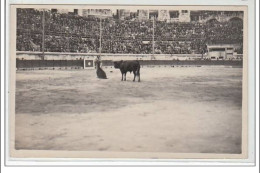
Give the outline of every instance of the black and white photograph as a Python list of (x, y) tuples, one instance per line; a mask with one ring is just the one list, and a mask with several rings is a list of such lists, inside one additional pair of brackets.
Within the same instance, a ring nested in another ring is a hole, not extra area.
[(96, 158), (160, 158), (164, 159), (189, 158), (246, 158), (248, 153), (247, 146), (247, 6), (137, 6), (51, 5), (14, 5), (11, 9), (11, 23), (10, 27), (11, 39), (11, 76), (12, 86), (10, 112), (10, 152), (12, 157), (73, 157)]

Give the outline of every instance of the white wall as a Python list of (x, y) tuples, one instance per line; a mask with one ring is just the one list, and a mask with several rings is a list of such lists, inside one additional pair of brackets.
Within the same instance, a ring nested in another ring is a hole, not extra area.
[[(100, 54), (94, 53), (90, 54), (84, 53), (70, 53), (50, 52), (46, 52), (44, 56), (45, 61), (46, 60), (66, 60), (87, 59), (94, 59)], [(104, 60), (151, 60), (152, 55), (150, 54), (102, 54), (101, 59)], [(154, 55), (156, 60), (170, 60), (177, 59), (181, 60), (196, 59), (201, 58), (201, 54), (176, 54), (172, 55), (166, 54), (156, 54)], [(17, 51), (16, 56), (16, 58), (28, 60), (41, 60), (42, 58), (42, 53), (40, 52), (33, 52)]]

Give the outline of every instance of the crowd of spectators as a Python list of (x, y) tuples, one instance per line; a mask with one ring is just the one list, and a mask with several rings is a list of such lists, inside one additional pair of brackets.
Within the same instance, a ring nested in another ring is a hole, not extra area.
[[(17, 42), (16, 49), (19, 51), (42, 51), (43, 37), (44, 39), (44, 47), (46, 52), (70, 52), (93, 53), (99, 51), (100, 33), (100, 19), (92, 17), (84, 17), (73, 14), (64, 14), (48, 11), (39, 11), (35, 9), (17, 9)], [(235, 21), (223, 22), (212, 21), (205, 23), (194, 22), (186, 23), (178, 22), (170, 23), (159, 21), (155, 21), (154, 38), (154, 54), (179, 54), (202, 53), (206, 51), (206, 44), (238, 44), (242, 45), (243, 41), (243, 23), (240, 19)], [(153, 49), (153, 22), (149, 20), (144, 21), (134, 20), (119, 20), (112, 18), (101, 20), (102, 36), (102, 53), (115, 53), (138, 54), (151, 54)], [(44, 37), (43, 34), (43, 26), (44, 28)], [(45, 16), (44, 21), (42, 16)]]

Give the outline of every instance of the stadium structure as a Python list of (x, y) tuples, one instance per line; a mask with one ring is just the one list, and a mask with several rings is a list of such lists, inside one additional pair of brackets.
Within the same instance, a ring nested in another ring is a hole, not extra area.
[(176, 63), (203, 64), (223, 64), (227, 63), (236, 64), (242, 64), (243, 56), (243, 11), (211, 11), (201, 10), (197, 11), (187, 10), (149, 10), (139, 9), (132, 11), (125, 9), (119, 9), (114, 12), (110, 9), (75, 9), (71, 10), (61, 9), (48, 9), (18, 8), (17, 13), (16, 52), (16, 69), (37, 68), (41, 69), (50, 68), (93, 68), (94, 65), (93, 60), (100, 54), (104, 65), (111, 65), (112, 61), (117, 60), (132, 60), (136, 59), (142, 61), (142, 64), (172, 64)]

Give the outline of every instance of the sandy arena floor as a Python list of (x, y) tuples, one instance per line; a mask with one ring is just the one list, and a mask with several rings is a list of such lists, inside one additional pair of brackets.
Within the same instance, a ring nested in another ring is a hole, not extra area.
[(242, 89), (242, 68), (234, 68), (207, 66), (205, 67), (172, 67), (141, 68), (141, 82), (132, 82), (133, 75), (128, 73), (126, 82), (121, 82), (121, 75), (118, 69), (110, 68), (104, 68), (109, 79), (104, 80), (96, 78), (95, 70), (50, 70), (28, 71), (17, 71), (16, 88), (16, 117), (15, 143), (16, 149), (68, 150), (107, 151), (158, 152), (215, 153), (241, 153), (241, 141), (242, 119), (241, 115)]

